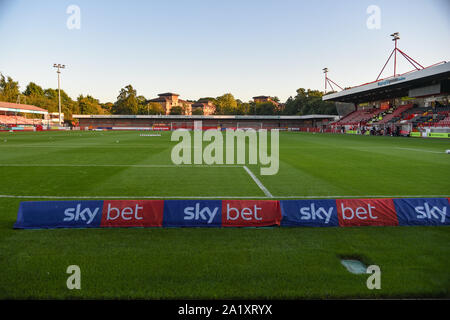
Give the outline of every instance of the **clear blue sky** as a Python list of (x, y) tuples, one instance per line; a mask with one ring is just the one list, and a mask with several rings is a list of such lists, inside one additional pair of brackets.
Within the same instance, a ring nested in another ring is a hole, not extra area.
[[(131, 83), (141, 95), (151, 98), (162, 92), (170, 91), (179, 93), (183, 99), (195, 99), (205, 96), (216, 96), (230, 92), (245, 102), (257, 95), (278, 96), (283, 102), (300, 87), (324, 90), (322, 67), (330, 68), (329, 77), (342, 86), (351, 86), (375, 80), (393, 46), (388, 35), (398, 30), (402, 36), (398, 46), (425, 66), (450, 58), (450, 0), (345, 1), (255, 0), (178, 0), (120, 1), (80, 0), (66, 1), (0, 0), (0, 72), (19, 81), (22, 91), (31, 80), (44, 87), (57, 87), (54, 62), (68, 65), (62, 75), (62, 88), (74, 99), (80, 94), (91, 94), (102, 102), (115, 101), (120, 89)], [(65, 12), (71, 3), (79, 6), (81, 13), (81, 28), (70, 30), (65, 25), (70, 15)], [(381, 29), (368, 29), (366, 25), (369, 14), (365, 11), (369, 5), (378, 5), (381, 11)], [(409, 71), (410, 67), (403, 61), (399, 66), (401, 72)]]

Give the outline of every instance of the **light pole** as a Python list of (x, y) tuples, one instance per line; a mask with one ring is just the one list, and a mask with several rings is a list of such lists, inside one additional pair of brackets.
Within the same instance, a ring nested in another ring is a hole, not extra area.
[(327, 81), (328, 77), (327, 79), (328, 68), (323, 68), (323, 71), (325, 75), (325, 89), (324, 93), (326, 93), (327, 88), (327, 84), (328, 80)]
[(394, 57), (394, 78), (396, 75), (396, 64), (397, 58), (396, 60), (397, 54), (397, 41), (400, 39), (399, 32), (396, 32), (390, 35), (390, 36), (394, 38), (391, 40), (395, 42)]
[(54, 64), (53, 67), (57, 68), (58, 80), (58, 99), (59, 117), (59, 125), (61, 126), (62, 122), (61, 119), (61, 105), (60, 88), (60, 73), (61, 73), (60, 69), (64, 69), (65, 67), (65, 65), (58, 64)]

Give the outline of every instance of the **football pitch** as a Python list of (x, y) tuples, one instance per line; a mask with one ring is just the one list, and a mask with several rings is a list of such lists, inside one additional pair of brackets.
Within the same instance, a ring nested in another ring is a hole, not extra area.
[[(260, 175), (259, 165), (173, 165), (170, 153), (177, 142), (171, 142), (171, 132), (159, 132), (160, 136), (146, 136), (141, 132), (67, 131), (69, 132), (0, 133), (0, 298), (57, 298), (122, 298), (126, 299), (235, 298), (289, 299), (308, 298), (371, 298), (450, 297), (450, 227), (246, 228), (150, 228), (23, 230), (13, 230), (20, 201), (111, 199), (315, 199), (395, 197), (450, 197), (450, 156), (444, 152), (450, 148), (450, 139), (432, 139), (281, 132), (279, 144), (279, 172), (274, 175)], [(367, 264), (380, 265), (381, 273), (381, 290), (369, 290), (366, 285), (367, 275), (350, 274), (340, 263), (341, 257), (355, 257)], [(68, 265), (80, 265), (82, 275), (81, 290), (67, 290)]]

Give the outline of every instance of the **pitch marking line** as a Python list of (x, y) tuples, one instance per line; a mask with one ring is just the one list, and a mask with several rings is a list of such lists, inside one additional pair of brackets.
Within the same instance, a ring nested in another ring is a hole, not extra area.
[(0, 167), (126, 167), (149, 168), (181, 168), (186, 167), (190, 168), (201, 167), (201, 168), (210, 167), (216, 168), (218, 167), (223, 168), (221, 167), (234, 168), (241, 168), (241, 165), (146, 165), (124, 164), (0, 164)]
[[(37, 199), (266, 199), (269, 197), (261, 196), (53, 196), (31, 195), (0, 195), (0, 198)], [(329, 199), (354, 198), (365, 199), (388, 198), (448, 198), (450, 195), (372, 195), (342, 196), (333, 195), (335, 196), (277, 196), (271, 198), (282, 199)]]
[(255, 196), (53, 196), (15, 195), (0, 195), (0, 198), (10, 198), (47, 199), (222, 199), (254, 199), (265, 198), (267, 197)]
[(446, 152), (444, 152), (433, 151), (420, 149), (405, 148), (398, 147), (397, 149), (405, 150), (414, 151), (421, 152), (436, 153), (441, 154)]
[(273, 198), (273, 196), (269, 191), (261, 182), (251, 171), (248, 167), (244, 165), (243, 167), (245, 170), (250, 176), (258, 186), (264, 193), (268, 198)]

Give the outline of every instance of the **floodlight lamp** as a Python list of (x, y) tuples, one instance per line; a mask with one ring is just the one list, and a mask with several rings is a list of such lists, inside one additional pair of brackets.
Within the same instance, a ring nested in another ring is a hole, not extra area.
[(389, 36), (393, 37), (393, 41), (400, 39), (400, 37), (399, 32), (396, 32), (392, 34)]

